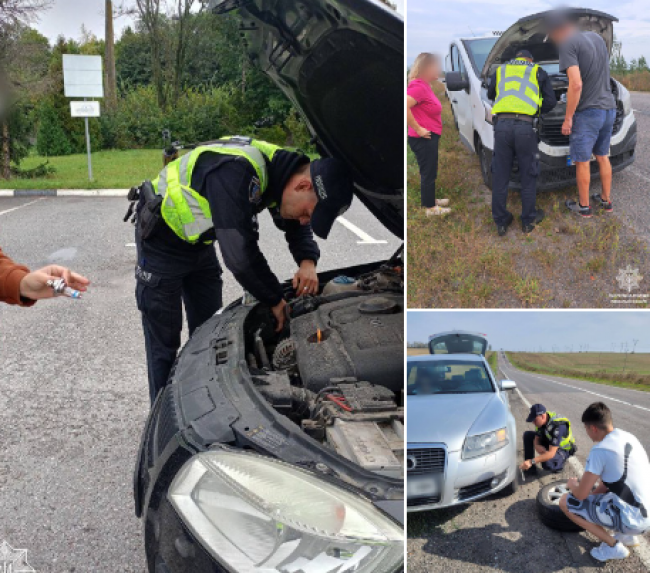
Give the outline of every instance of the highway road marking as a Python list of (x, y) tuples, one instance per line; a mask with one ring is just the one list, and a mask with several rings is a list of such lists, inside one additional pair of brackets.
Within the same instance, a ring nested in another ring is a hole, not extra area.
[(358, 244), (385, 244), (388, 242), (384, 240), (376, 240), (361, 229), (348, 220), (341, 216), (339, 216), (336, 220), (353, 233), (357, 235), (361, 240), (356, 242)]
[[(650, 546), (644, 537), (638, 535), (639, 542), (640, 542), (639, 546), (633, 548), (647, 569), (650, 570)], [(574, 456), (568, 457), (568, 462), (579, 476), (580, 475), (584, 474), (584, 468), (579, 460)], [(531, 404), (525, 397), (518, 386), (515, 389), (519, 395), (526, 407), (531, 408)], [(503, 367), (502, 369), (505, 375), (505, 370)], [(583, 389), (575, 387), (580, 390)]]
[(38, 202), (42, 200), (44, 198), (40, 198), (23, 204), (16, 207), (12, 208), (2, 211), (0, 211), (0, 216), (7, 214), (16, 210), (21, 209), (28, 206)]

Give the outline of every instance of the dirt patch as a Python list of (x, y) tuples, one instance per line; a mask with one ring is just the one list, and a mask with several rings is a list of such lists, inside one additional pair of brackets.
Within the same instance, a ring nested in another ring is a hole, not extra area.
[(508, 208), (517, 218), (505, 237), (498, 237), (491, 215), (491, 191), (483, 184), (478, 157), (468, 152), (460, 143), (449, 103), (439, 85), (436, 91), (443, 104), (443, 134), (441, 138), (437, 197), (450, 199), (452, 213), (445, 217), (427, 217), (420, 205), (419, 172), (415, 158), (409, 149), (407, 170), (408, 288), (408, 304), (410, 308), (477, 308), (494, 307), (511, 308), (630, 307), (639, 308), (639, 304), (614, 304), (610, 296), (622, 293), (616, 278), (621, 270), (629, 265), (641, 275), (650, 276), (650, 259), (647, 239), (640, 238), (614, 214), (597, 211), (592, 219), (583, 221), (563, 207), (565, 199), (578, 197), (574, 187), (558, 191), (538, 193), (537, 205), (547, 213), (545, 219), (529, 236), (522, 234), (520, 220), (521, 204), (518, 192), (509, 192)]

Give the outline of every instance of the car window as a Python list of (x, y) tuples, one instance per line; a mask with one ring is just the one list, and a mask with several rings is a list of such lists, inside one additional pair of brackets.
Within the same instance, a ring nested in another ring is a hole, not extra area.
[(450, 360), (418, 361), (409, 362), (407, 368), (407, 395), (458, 394), (495, 392), (494, 387), (483, 363), (472, 361), (465, 361), (461, 359), (448, 359)]
[(459, 53), (456, 45), (452, 45), (451, 52), (452, 71), (460, 71), (459, 57)]
[(479, 75), (491, 50), (499, 38), (495, 36), (496, 37), (471, 40), (465, 40), (464, 43), (465, 47), (469, 54), (471, 62), (474, 68), (475, 73)]

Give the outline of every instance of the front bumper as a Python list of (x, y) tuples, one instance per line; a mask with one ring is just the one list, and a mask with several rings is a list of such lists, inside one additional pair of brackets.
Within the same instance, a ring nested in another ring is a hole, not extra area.
[[(567, 166), (567, 157), (570, 153), (569, 146), (552, 146), (540, 141), (539, 148), (539, 164), (540, 170), (537, 182), (537, 191), (548, 191), (576, 185), (576, 166)], [(635, 150), (637, 139), (637, 123), (633, 113), (630, 113), (623, 121), (621, 128), (616, 135), (612, 136), (610, 148), (610, 160), (613, 172), (617, 172), (632, 164), (635, 158)], [(512, 173), (509, 188), (514, 189), (521, 189), (521, 182), (516, 161)], [(592, 161), (590, 165), (592, 179), (599, 179), (600, 175), (597, 161)]]
[[(446, 452), (446, 459), (441, 490), (437, 496), (425, 495), (416, 497), (409, 495), (407, 499), (407, 511), (412, 512), (432, 510), (471, 502), (493, 494), (508, 486), (516, 477), (516, 459), (515, 445), (511, 442), (505, 447), (494, 453), (468, 460), (463, 460), (460, 451)], [(437, 448), (445, 446), (426, 444), (408, 444), (408, 450), (432, 447)], [(499, 478), (495, 486), (491, 483), (494, 478)], [(408, 473), (407, 480), (412, 478), (414, 474)]]
[(245, 367), (243, 331), (246, 318), (251, 309), (235, 303), (209, 320), (196, 331), (179, 356), (168, 385), (155, 402), (144, 430), (134, 476), (134, 492), (136, 515), (142, 518), (148, 570), (153, 573), (211, 573), (225, 570), (191, 535), (167, 500), (169, 486), (180, 469), (191, 456), (221, 444), (236, 449), (247, 449), (294, 464), (304, 469), (322, 469), (325, 477), (366, 497), (380, 510), (397, 522), (403, 523), (403, 480), (390, 479), (368, 472), (307, 436), (292, 422), (274, 410), (255, 388)]

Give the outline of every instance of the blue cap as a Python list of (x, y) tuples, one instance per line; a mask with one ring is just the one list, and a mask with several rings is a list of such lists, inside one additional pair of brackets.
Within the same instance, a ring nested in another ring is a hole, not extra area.
[(535, 404), (530, 407), (530, 412), (526, 421), (529, 422), (533, 422), (536, 417), (547, 412), (547, 410), (545, 406), (541, 404)]
[(516, 58), (526, 58), (532, 60), (530, 61), (534, 60), (534, 59), (530, 51), (523, 49), (516, 51)]
[(345, 164), (339, 160), (331, 158), (323, 158), (311, 162), (310, 171), (313, 184), (317, 195), (318, 201), (311, 218), (311, 226), (314, 233), (322, 239), (326, 239), (337, 217), (341, 215), (349, 208), (354, 196), (353, 178)]

